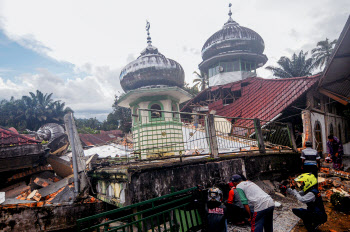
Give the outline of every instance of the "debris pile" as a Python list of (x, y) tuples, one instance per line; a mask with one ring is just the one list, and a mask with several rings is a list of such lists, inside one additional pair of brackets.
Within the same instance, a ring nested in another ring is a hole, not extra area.
[[(328, 167), (321, 167), (318, 176), (318, 189), (321, 193), (324, 200), (325, 201), (331, 202), (333, 206), (337, 206), (335, 204), (341, 205), (341, 202), (344, 202), (347, 204), (350, 202), (350, 173), (338, 170), (333, 169)], [(289, 177), (288, 182), (293, 184), (295, 177)], [(334, 203), (337, 201), (333, 199), (336, 198), (342, 199), (340, 203)], [(335, 207), (338, 209), (342, 209), (345, 207), (341, 206), (342, 207)]]
[[(0, 192), (5, 192), (5, 197), (4, 202), (1, 202), (0, 208), (6, 209), (6, 208), (29, 207), (41, 207), (51, 205), (59, 206), (60, 205), (72, 204), (76, 199), (77, 195), (74, 190), (73, 175), (68, 176), (64, 178), (60, 177), (52, 171), (45, 171), (38, 174), (27, 176), (24, 180), (1, 189), (0, 188)], [(86, 196), (78, 201), (81, 203), (93, 203), (99, 201), (90, 196)], [(27, 180), (29, 182), (27, 185)], [(10, 178), (11, 180), (14, 178)]]
[(328, 201), (331, 201), (332, 196), (337, 193), (342, 197), (349, 198), (350, 196), (350, 173), (348, 172), (341, 171), (335, 170), (328, 168), (321, 168), (319, 175), (319, 185), (318, 187), (321, 192), (323, 197)]
[(75, 187), (73, 165), (71, 159), (63, 159), (63, 155), (65, 155), (70, 143), (67, 135), (63, 127), (57, 124), (50, 123), (43, 126), (37, 132), (33, 132), (36, 139), (29, 139), (29, 137), (2, 128), (2, 133), (0, 151), (0, 155), (8, 155), (8, 148), (17, 147), (17, 151), (23, 151), (22, 147), (28, 144), (41, 145), (40, 150), (45, 151), (40, 153), (39, 162), (33, 162), (34, 167), (23, 166), (21, 160), (28, 155), (26, 151), (16, 153), (17, 157), (13, 158), (12, 152), (12, 162), (16, 164), (12, 170), (5, 170), (8, 172), (1, 172), (0, 189), (0, 208), (4, 209), (8, 208), (27, 207), (41, 207), (51, 205), (57, 205), (55, 206), (77, 203), (93, 203), (98, 201), (87, 194), (86, 176), (84, 175), (86, 160), (90, 157), (81, 157), (84, 161), (84, 165), (80, 165), (79, 181), (82, 182), (78, 192)]

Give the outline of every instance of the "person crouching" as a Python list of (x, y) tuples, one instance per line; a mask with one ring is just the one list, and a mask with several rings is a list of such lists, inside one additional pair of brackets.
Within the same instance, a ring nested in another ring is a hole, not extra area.
[(291, 211), (297, 216), (303, 220), (305, 226), (308, 231), (315, 231), (317, 227), (327, 221), (327, 215), (325, 211), (321, 195), (317, 188), (317, 179), (313, 174), (309, 173), (305, 173), (298, 176), (295, 181), (300, 184), (301, 191), (295, 190), (295, 186), (290, 186), (292, 187), (287, 189), (287, 193), (288, 193), (294, 196), (301, 202), (307, 204), (307, 209), (299, 208), (295, 208)]
[(207, 221), (207, 227), (205, 231), (212, 232), (227, 232), (227, 211), (226, 207), (222, 202), (223, 198), (223, 194), (221, 190), (219, 188), (213, 187), (208, 190), (208, 201), (206, 205)]

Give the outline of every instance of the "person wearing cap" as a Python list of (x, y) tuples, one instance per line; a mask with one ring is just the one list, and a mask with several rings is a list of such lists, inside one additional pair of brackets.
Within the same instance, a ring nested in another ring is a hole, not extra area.
[[(247, 214), (249, 215), (248, 220), (249, 222), (250, 220), (250, 209), (248, 203), (248, 201), (243, 192), (241, 189), (236, 189), (235, 185), (231, 182), (227, 185), (229, 185), (230, 189), (227, 201), (228, 216), (228, 220), (234, 224), (239, 225), (244, 225), (245, 223), (245, 219)], [(247, 212), (244, 211), (246, 210)]]
[(302, 169), (304, 173), (312, 173), (316, 178), (318, 175), (318, 171), (320, 168), (320, 158), (321, 158), (319, 154), (316, 150), (312, 148), (312, 142), (310, 141), (306, 141), (305, 144), (306, 148), (304, 150), (303, 149), (301, 154), (302, 164), (301, 169)]
[(248, 201), (254, 208), (254, 212), (251, 216), (251, 232), (262, 232), (263, 230), (266, 232), (273, 232), (273, 220), (274, 202), (272, 198), (257, 185), (249, 180), (243, 181), (241, 176), (237, 174), (234, 174), (231, 179), (232, 183), (236, 186), (237, 189), (241, 189)]

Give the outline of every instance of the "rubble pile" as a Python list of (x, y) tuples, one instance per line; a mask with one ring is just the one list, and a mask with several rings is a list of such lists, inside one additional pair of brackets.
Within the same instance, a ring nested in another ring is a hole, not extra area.
[[(45, 171), (38, 174), (35, 174), (26, 178), (28, 180), (29, 178), (29, 184), (26, 184), (26, 181), (21, 181), (15, 184), (12, 184), (0, 190), (0, 192), (5, 192), (5, 200), (0, 204), (0, 208), (4, 209), (8, 208), (27, 207), (40, 207), (52, 205), (57, 206), (62, 205), (71, 204), (76, 201), (76, 195), (77, 195), (74, 191), (73, 175), (63, 178), (57, 175), (51, 171)], [(91, 196), (88, 196), (83, 199), (78, 200), (81, 203), (93, 203), (98, 201), (97, 199)], [(12, 176), (11, 180), (14, 179)]]
[[(57, 124), (50, 123), (41, 127), (38, 132), (34, 132), (37, 140), (30, 140), (25, 136), (13, 133), (5, 129), (2, 129), (3, 133), (2, 140), (4, 144), (1, 148), (14, 147), (21, 149), (24, 143), (31, 143), (40, 144), (42, 150), (39, 165), (27, 168), (21, 164), (20, 160), (28, 154), (24, 153), (19, 153), (13, 161), (19, 164), (9, 172), (1, 172), (0, 195), (0, 208), (39, 207), (53, 205), (57, 206), (76, 203), (77, 201), (83, 203), (93, 203), (98, 201), (95, 198), (81, 192), (82, 188), (80, 188), (80, 194), (78, 199), (78, 193), (75, 188), (74, 183), (73, 166), (70, 158), (66, 159), (63, 157), (66, 153), (70, 143), (63, 127)], [(7, 150), (0, 150), (2, 154), (6, 154)], [(83, 181), (82, 176), (79, 176), (80, 181)], [(82, 166), (81, 169), (84, 170), (86, 166)], [(83, 157), (83, 159), (88, 159), (88, 157)]]
[(337, 195), (342, 198), (348, 198), (348, 202), (350, 199), (350, 173), (348, 172), (341, 171), (335, 170), (328, 168), (321, 168), (318, 179), (319, 179), (319, 184), (318, 188), (322, 195), (325, 200), (331, 202), (334, 206), (334, 200), (332, 200), (333, 197)]
[[(322, 167), (319, 172), (318, 175), (318, 190), (320, 191), (324, 201), (332, 202), (332, 197), (336, 194), (342, 198), (348, 198), (350, 202), (350, 173), (338, 170), (335, 170), (331, 168), (327, 167)], [(289, 177), (289, 183), (293, 183), (296, 177)]]

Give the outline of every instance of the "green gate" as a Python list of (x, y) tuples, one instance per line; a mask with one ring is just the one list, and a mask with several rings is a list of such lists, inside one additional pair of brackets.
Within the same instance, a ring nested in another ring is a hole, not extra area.
[(163, 231), (178, 232), (196, 231), (201, 229), (202, 221), (201, 217), (193, 202), (192, 194), (198, 187), (194, 187), (156, 198), (121, 208), (105, 212), (77, 220), (77, 225), (78, 231), (92, 231), (96, 232), (105, 231), (116, 231), (129, 232), (133, 231), (142, 232), (148, 231), (157, 232)]

